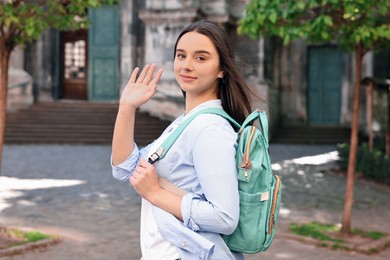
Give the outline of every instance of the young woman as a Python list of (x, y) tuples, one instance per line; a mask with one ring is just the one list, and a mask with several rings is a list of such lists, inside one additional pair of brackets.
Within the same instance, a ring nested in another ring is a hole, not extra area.
[[(243, 259), (243, 255), (230, 251), (220, 235), (233, 233), (237, 225), (239, 216), (239, 196), (237, 186), (235, 159), (236, 141), (237, 135), (228, 121), (218, 115), (210, 114), (200, 114), (186, 128), (163, 159), (152, 165), (147, 162), (147, 158), (154, 153), (171, 132), (189, 116), (202, 109), (212, 107), (222, 108), (232, 117), (241, 124), (250, 110), (249, 89), (237, 69), (228, 36), (224, 30), (216, 24), (202, 20), (187, 26), (178, 37), (174, 51), (174, 72), (178, 83), (185, 97), (185, 113), (174, 121), (155, 142), (140, 150), (134, 143), (134, 132), (135, 112), (138, 107), (146, 102), (153, 96), (162, 73), (161, 69), (157, 70), (154, 64), (145, 66), (138, 76), (139, 69), (135, 68), (128, 83), (121, 96), (113, 137), (112, 150), (112, 158), (113, 177), (123, 181), (130, 181), (136, 192), (142, 197), (140, 238), (141, 242), (142, 259), (147, 260), (164, 259), (168, 260), (181, 259)], [(162, 188), (159, 183), (160, 177), (179, 187), (181, 192), (168, 188)]]

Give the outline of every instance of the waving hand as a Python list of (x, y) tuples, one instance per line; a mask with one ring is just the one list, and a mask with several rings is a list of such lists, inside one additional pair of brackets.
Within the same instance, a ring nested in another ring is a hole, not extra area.
[(142, 70), (137, 79), (137, 76), (139, 71), (138, 67), (134, 69), (130, 78), (130, 79), (121, 95), (120, 101), (120, 105), (128, 105), (134, 108), (136, 108), (145, 103), (156, 93), (157, 85), (163, 72), (164, 71), (160, 68), (153, 77), (156, 67), (155, 63), (151, 65), (147, 64)]

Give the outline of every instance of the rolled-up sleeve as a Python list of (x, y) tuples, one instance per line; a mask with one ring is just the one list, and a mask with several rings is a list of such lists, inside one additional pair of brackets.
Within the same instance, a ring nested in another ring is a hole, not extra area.
[(136, 144), (134, 144), (134, 148), (132, 153), (131, 154), (125, 161), (118, 165), (114, 166), (112, 160), (112, 153), (110, 159), (112, 170), (112, 174), (114, 178), (123, 182), (128, 181), (134, 170), (138, 164), (139, 160), (143, 157), (146, 158), (148, 149), (149, 149), (150, 145), (140, 150)]
[(237, 134), (226, 126), (216, 125), (210, 125), (202, 130), (194, 144), (193, 153), (193, 161), (195, 170), (204, 195), (203, 197), (190, 192), (185, 195), (182, 200), (181, 207), (184, 225), (195, 231), (206, 231), (224, 234), (229, 234), (233, 232), (238, 224), (239, 214), (239, 198), (235, 159)]

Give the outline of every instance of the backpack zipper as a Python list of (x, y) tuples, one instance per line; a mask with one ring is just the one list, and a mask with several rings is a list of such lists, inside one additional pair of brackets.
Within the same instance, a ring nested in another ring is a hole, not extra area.
[(269, 222), (269, 227), (268, 234), (272, 234), (272, 230), (275, 225), (275, 213), (278, 196), (279, 192), (280, 184), (280, 180), (278, 176), (276, 175), (275, 174), (276, 183), (273, 195), (273, 199), (272, 204), (270, 217)]
[[(254, 126), (253, 125), (251, 131), (250, 135), (248, 143), (247, 141), (247, 146), (245, 150), (245, 154), (243, 156), (243, 163), (241, 163), (241, 167), (247, 170), (252, 168), (252, 165), (250, 161), (250, 147), (253, 137), (255, 133), (256, 127)], [(246, 171), (244, 171), (244, 178), (247, 179), (248, 177), (248, 172)]]

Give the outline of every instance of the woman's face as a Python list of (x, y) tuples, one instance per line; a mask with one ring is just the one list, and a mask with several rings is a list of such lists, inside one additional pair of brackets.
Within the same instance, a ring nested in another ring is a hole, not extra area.
[(178, 42), (174, 62), (174, 72), (178, 83), (183, 91), (186, 92), (186, 97), (199, 96), (204, 97), (217, 98), (217, 86), (218, 78), (223, 78), (223, 73), (220, 68), (219, 55), (212, 41), (205, 35), (195, 32), (188, 32), (182, 36)]

